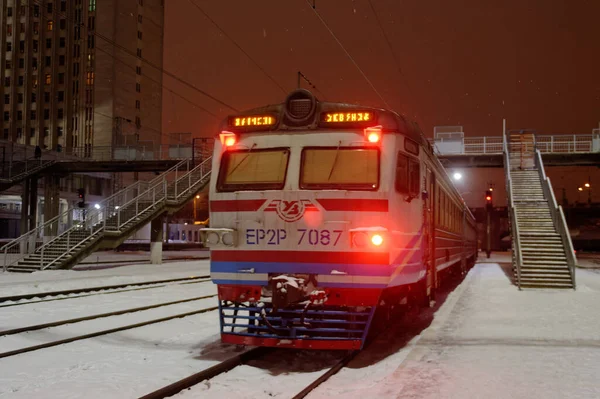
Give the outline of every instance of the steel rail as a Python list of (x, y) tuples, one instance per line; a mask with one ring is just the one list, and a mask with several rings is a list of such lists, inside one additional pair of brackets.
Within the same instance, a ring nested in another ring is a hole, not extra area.
[(66, 295), (107, 290), (130, 287), (131, 286), (143, 286), (147, 285), (168, 283), (173, 282), (188, 281), (211, 278), (209, 275), (203, 275), (201, 276), (197, 276), (172, 279), (160, 280), (141, 282), (136, 282), (113, 285), (92, 287), (76, 289), (58, 291), (23, 294), (10, 296), (0, 297), (0, 302), (17, 301), (26, 299), (41, 298), (52, 296)]
[(52, 347), (77, 341), (96, 337), (126, 330), (137, 328), (170, 320), (178, 318), (182, 318), (211, 311), (218, 309), (218, 306), (169, 316), (157, 319), (150, 320), (134, 324), (113, 328), (96, 332), (50, 342), (18, 349), (1, 353), (0, 354), (0, 359), (38, 350)]
[(214, 297), (218, 294), (212, 294), (212, 295), (190, 298), (140, 307), (120, 310), (99, 314), (64, 320), (62, 320), (40, 324), (0, 331), (0, 336), (5, 336), (17, 334), (25, 332), (34, 331), (46, 328), (55, 327), (68, 324), (72, 324), (90, 320), (114, 316), (141, 311), (182, 303), (191, 302)]
[(320, 385), (331, 377), (336, 374), (352, 360), (361, 351), (355, 350), (348, 354), (327, 371), (300, 392), (293, 397), (293, 399), (302, 399)]
[(140, 397), (140, 399), (161, 399), (172, 396), (201, 382), (215, 377), (220, 374), (227, 372), (236, 367), (259, 358), (272, 351), (275, 348), (261, 347), (257, 347), (241, 353), (200, 372), (191, 375), (164, 387)]
[[(59, 297), (47, 299), (40, 299), (42, 300), (24, 302), (8, 304), (4, 305), (0, 305), (0, 309), (16, 306), (21, 306), (46, 302), (82, 298), (98, 295), (103, 295), (124, 293), (134, 291), (139, 291), (170, 286), (172, 284), (166, 283), (165, 284), (137, 287), (139, 288), (122, 289), (107, 291), (94, 292), (92, 293), (79, 295), (75, 296)], [(197, 284), (201, 283), (210, 282), (210, 279), (202, 279), (195, 281), (188, 281), (180, 282), (173, 285), (182, 285)]]

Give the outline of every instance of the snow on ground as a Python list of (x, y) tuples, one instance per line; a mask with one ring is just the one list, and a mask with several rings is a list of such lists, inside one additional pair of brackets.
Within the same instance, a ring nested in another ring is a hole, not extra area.
[(196, 260), (198, 261), (171, 262), (159, 265), (144, 264), (140, 265), (131, 265), (108, 269), (79, 271), (75, 270), (58, 270), (42, 271), (29, 274), (13, 273), (6, 273), (0, 272), (0, 296), (8, 296), (29, 293), (46, 292), (69, 289), (142, 282), (205, 275), (209, 275), (209, 260)]
[(0, 360), (0, 397), (6, 396), (12, 399), (67, 398), (105, 399), (136, 398), (211, 366), (234, 355), (235, 346), (223, 346), (218, 343), (218, 317), (216, 312), (197, 315), (107, 335), (6, 358)]
[[(200, 300), (187, 302), (159, 307), (141, 311), (91, 320), (33, 331), (23, 333), (0, 337), (0, 352), (6, 352), (41, 344), (105, 330), (120, 327), (175, 315), (213, 307), (217, 305), (217, 298), (207, 298)], [(28, 324), (37, 324), (34, 322)]]
[[(125, 251), (121, 252), (111, 251), (99, 251), (91, 254), (78, 264), (83, 265), (98, 263), (115, 262), (141, 261), (139, 263), (147, 263), (150, 258), (150, 253), (147, 251)], [(167, 251), (163, 251), (163, 260), (189, 258), (208, 258), (210, 252), (207, 250), (189, 250)]]
[[(219, 362), (231, 356), (235, 346), (224, 346), (219, 343), (219, 325), (217, 312), (212, 312), (169, 321), (0, 359), (0, 397), (21, 398), (131, 398), (140, 396)], [(5, 329), (141, 306), (216, 293), (216, 286), (210, 282), (194, 284), (182, 284), (144, 290), (109, 294), (0, 308), (0, 329)], [(130, 266), (107, 270), (85, 271), (52, 271), (35, 273), (30, 275), (0, 273), (0, 291), (4, 296), (20, 292), (52, 291), (60, 289), (174, 278), (208, 273), (208, 260), (154, 265)], [(12, 349), (65, 338), (87, 332), (93, 332), (137, 322), (217, 306), (216, 297), (203, 300), (47, 329), (0, 338), (0, 352)]]
[[(309, 398), (395, 398), (400, 397), (423, 398), (600, 398), (600, 320), (597, 316), (597, 305), (600, 301), (600, 275), (591, 270), (577, 269), (578, 291), (531, 290), (519, 292), (510, 282), (510, 258), (505, 254), (493, 254), (490, 260), (480, 257), (480, 262), (460, 285), (444, 299), (440, 296), (441, 307), (432, 315), (433, 322), (418, 321), (415, 325), (398, 326), (359, 355), (350, 365), (310, 394)], [(138, 397), (225, 360), (236, 352), (235, 346), (219, 344), (218, 313), (210, 312), (6, 358), (0, 360), (0, 397), (21, 398), (131, 398)], [(187, 398), (291, 398), (339, 359), (339, 352), (279, 351), (182, 392), (179, 396)], [(0, 290), (55, 290), (63, 287), (161, 279), (208, 273), (207, 260), (159, 265), (130, 266), (107, 270), (42, 272), (31, 275), (0, 276)], [(0, 307), (0, 322), (17, 325), (30, 324), (31, 318), (48, 313), (57, 318), (74, 317), (98, 312), (103, 301), (115, 302), (104, 309), (139, 306), (158, 301), (204, 295), (211, 282), (105, 295), (74, 299), (22, 306), (25, 315), (14, 321)], [(27, 334), (29, 341), (64, 338), (74, 331), (72, 325)], [(216, 305), (215, 298), (177, 306), (181, 312)], [(99, 320), (96, 324), (82, 324), (95, 331), (113, 326)], [(141, 314), (120, 316), (124, 325), (137, 321)], [(171, 306), (159, 312), (176, 313)]]
[(222, 374), (182, 392), (174, 396), (181, 399), (192, 398), (214, 399), (233, 398), (239, 399), (270, 398), (291, 398), (315, 380), (342, 358), (343, 353), (335, 351), (312, 351), (276, 350), (263, 358), (235, 368), (227, 373)]
[[(380, 398), (529, 398), (533, 397), (554, 398), (600, 398), (600, 321), (597, 310), (600, 299), (600, 276), (587, 270), (577, 270), (578, 291), (533, 290), (519, 291), (509, 282), (510, 258), (501, 259), (497, 256), (489, 260), (480, 258), (481, 263), (471, 270), (464, 282), (450, 295), (435, 315), (433, 323), (405, 346), (388, 356), (385, 360), (359, 367), (351, 364), (307, 397), (312, 398), (338, 397), (351, 398), (375, 397)], [(360, 357), (374, 356), (367, 351), (359, 356), (354, 363), (360, 362)]]
[[(19, 306), (0, 306), (0, 329), (2, 330), (69, 319), (146, 306), (168, 302), (216, 294), (216, 286), (210, 281), (194, 284), (176, 284), (163, 287), (146, 289), (137, 291), (115, 292), (84, 297), (75, 297), (59, 301), (52, 301), (17, 305)], [(212, 301), (216, 303), (216, 298)]]

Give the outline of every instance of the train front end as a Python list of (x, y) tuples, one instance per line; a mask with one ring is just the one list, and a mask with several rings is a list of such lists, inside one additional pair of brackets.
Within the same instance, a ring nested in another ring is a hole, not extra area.
[(229, 118), (215, 145), (210, 190), (210, 228), (202, 230), (203, 240), (211, 248), (211, 278), (218, 286), (221, 335), (223, 342), (246, 345), (318, 349), (361, 349), (364, 343), (382, 292), (388, 285), (392, 273), (388, 245), (388, 193), (392, 169), (385, 146), (393, 147), (394, 135), (386, 135), (381, 116), (374, 110), (318, 102), (305, 91), (296, 91), (284, 103)]

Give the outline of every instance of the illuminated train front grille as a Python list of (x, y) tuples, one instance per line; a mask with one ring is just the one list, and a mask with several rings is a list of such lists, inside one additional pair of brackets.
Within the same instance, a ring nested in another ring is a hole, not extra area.
[(294, 99), (289, 101), (289, 106), (288, 111), (294, 118), (299, 119), (303, 119), (309, 116), (312, 108), (312, 99)]
[[(289, 339), (351, 340), (365, 339), (372, 318), (373, 308), (367, 307), (360, 312), (332, 306), (310, 308), (305, 311), (303, 306), (292, 307), (275, 311), (267, 304), (263, 307), (235, 304), (228, 301), (220, 301), (220, 320), (222, 333), (264, 338)], [(267, 324), (260, 312), (264, 308), (266, 315)]]

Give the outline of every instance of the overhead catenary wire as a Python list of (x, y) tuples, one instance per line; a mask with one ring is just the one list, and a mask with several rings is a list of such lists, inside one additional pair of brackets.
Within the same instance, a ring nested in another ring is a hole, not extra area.
[(371, 81), (366, 75), (351, 55), (346, 49), (316, 9), (315, 5), (310, 3), (310, 0), (306, 0), (307, 3), (318, 18), (328, 31), (330, 34), (342, 49), (346, 55), (358, 70), (363, 77), (372, 89), (377, 95), (388, 109), (392, 109), (390, 106), (384, 98), (379, 92)]
[(201, 7), (193, 0), (188, 0), (189, 4), (190, 3), (200, 11), (204, 17), (210, 21), (217, 29), (239, 49), (259, 70), (267, 77), (285, 94), (288, 92), (262, 67), (253, 59), (251, 55), (244, 50), (236, 41), (221, 28), (219, 24), (210, 17)]
[[(202, 106), (171, 89), (164, 84), (154, 79), (143, 73), (141, 75), (145, 77), (146, 79), (159, 85), (166, 90), (187, 102), (193, 106), (203, 111), (208, 114), (215, 119), (219, 119), (219, 117), (215, 114)], [(114, 60), (135, 71), (135, 67), (120, 59), (115, 56), (108, 51), (99, 47), (95, 49), (104, 53), (114, 59)]]
[(415, 97), (403, 71), (401, 64), (392, 46), (388, 36), (385, 30), (382, 25), (378, 15), (373, 5), (371, 0), (367, 0), (380, 30), (384, 38), (388, 48), (396, 64), (397, 68), (402, 80), (406, 87), (410, 96), (414, 104), (415, 100)]
[[(75, 23), (79, 26), (86, 28), (88, 33), (103, 40), (113, 46), (130, 55), (135, 58), (140, 60), (146, 64), (186, 86), (198, 92), (216, 102), (234, 111), (239, 112), (239, 110), (231, 105), (224, 102), (216, 97), (169, 71), (144, 58), (139, 56), (125, 47), (116, 43), (116, 42), (94, 30), (90, 30), (84, 22), (76, 23), (76, 21), (70, 21), (69, 17), (64, 13), (58, 12), (58, 15), (65, 18), (69, 23)], [(38, 0), (33, 0), (33, 3), (43, 8), (43, 4)], [(48, 18), (44, 16), (42, 12), (40, 12), (40, 17), (48, 20)]]

